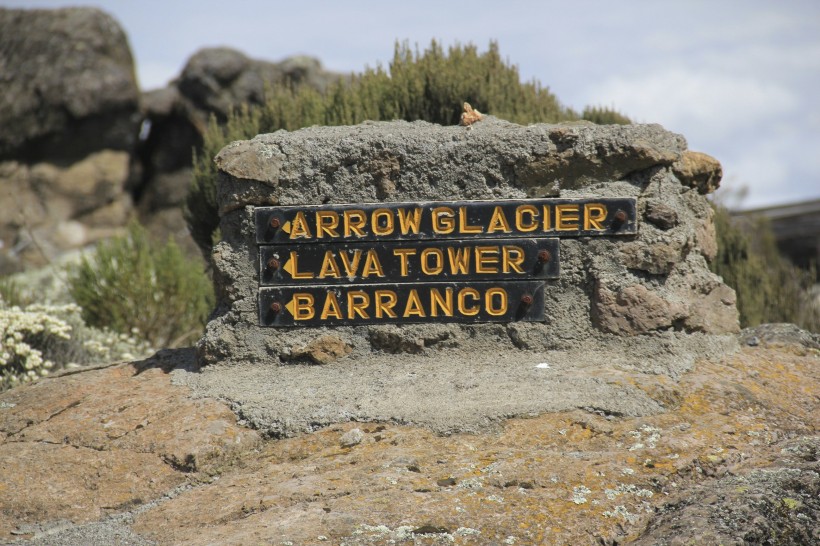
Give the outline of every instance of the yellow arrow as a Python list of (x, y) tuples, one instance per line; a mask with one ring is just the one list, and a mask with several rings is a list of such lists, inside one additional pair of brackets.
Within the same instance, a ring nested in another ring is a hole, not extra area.
[(293, 261), (289, 258), (284, 265), (283, 270), (287, 272), (293, 279), (293, 272), (294, 274), (293, 265)]
[(286, 221), (282, 227), (280, 228), (284, 231), (289, 234), (290, 234), (291, 230), (291, 223), (290, 221)]
[(295, 316), (295, 308), (294, 304), (295, 302), (295, 298), (288, 302), (285, 306), (285, 308), (289, 311), (292, 316)]

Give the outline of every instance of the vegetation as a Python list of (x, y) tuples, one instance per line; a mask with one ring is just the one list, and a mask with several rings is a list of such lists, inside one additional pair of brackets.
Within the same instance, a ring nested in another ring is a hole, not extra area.
[(723, 277), (724, 281), (736, 291), (738, 308), (742, 327), (755, 326), (762, 323), (789, 322), (813, 332), (820, 332), (820, 310), (810, 294), (815, 278), (815, 272), (799, 269), (779, 254), (773, 234), (768, 223), (764, 218), (744, 220), (748, 225), (735, 225), (727, 209), (717, 205), (715, 219), (718, 242), (718, 254), (712, 265), (713, 272)]
[(193, 183), (187, 201), (186, 217), (193, 237), (208, 258), (218, 223), (215, 186), (217, 173), (212, 159), (226, 143), (281, 129), (293, 130), (312, 125), (352, 125), (367, 120), (422, 120), (445, 125), (458, 124), (465, 100), (481, 112), (521, 124), (587, 119), (596, 123), (630, 123), (625, 116), (605, 108), (587, 108), (581, 117), (570, 108), (562, 106), (551, 92), (536, 81), (522, 83), (517, 68), (501, 58), (497, 43), (491, 43), (487, 51), (481, 54), (474, 45), (457, 45), (444, 50), (435, 40), (423, 53), (411, 50), (407, 44), (396, 44), (393, 57), (387, 70), (379, 66), (331, 85), (324, 94), (310, 87), (282, 85), (269, 88), (265, 104), (259, 108), (242, 107), (221, 127), (213, 117), (205, 134), (202, 152), (195, 155)]
[(171, 239), (164, 245), (158, 245), (150, 241), (144, 229), (136, 223), (131, 223), (127, 235), (100, 244), (93, 258), (83, 259), (80, 265), (71, 270), (69, 276), (69, 290), (74, 300), (82, 309), (82, 316), (87, 324), (100, 328), (107, 328), (126, 335), (135, 331), (152, 345), (158, 347), (176, 347), (191, 342), (199, 336), (214, 302), (213, 288), (200, 263), (189, 260)]

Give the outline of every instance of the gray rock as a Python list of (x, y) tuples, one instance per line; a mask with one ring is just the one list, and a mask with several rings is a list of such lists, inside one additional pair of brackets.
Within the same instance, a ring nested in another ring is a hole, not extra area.
[(350, 430), (341, 436), (340, 441), (340, 446), (347, 448), (352, 447), (361, 443), (364, 438), (364, 434), (359, 428), (355, 428)]
[(124, 32), (113, 18), (99, 10), (88, 8), (69, 8), (56, 10), (34, 10), (0, 9), (0, 80), (3, 90), (0, 95), (0, 159), (13, 157), (40, 160), (58, 155), (62, 158), (77, 159), (99, 149), (131, 150), (137, 137), (139, 95), (131, 53)]

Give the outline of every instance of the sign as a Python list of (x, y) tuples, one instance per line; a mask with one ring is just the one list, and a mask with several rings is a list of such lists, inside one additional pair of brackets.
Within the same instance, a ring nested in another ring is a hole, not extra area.
[(427, 282), (473, 280), (522, 279), (553, 279), (559, 276), (559, 247), (557, 238), (539, 239), (495, 239), (353, 243), (343, 243), (327, 245), (277, 245), (260, 247), (259, 257), (260, 285), (265, 286), (305, 284), (337, 284), (399, 282)]
[(357, 241), (464, 239), (481, 238), (562, 237), (627, 235), (636, 233), (636, 200), (631, 198), (614, 198), (610, 199), (551, 199), (365, 204), (306, 206), (256, 207), (255, 212), (257, 244), (286, 243), (331, 243)]
[(260, 288), (260, 324), (264, 326), (312, 326), (434, 322), (487, 322), (544, 321), (544, 283), (537, 281), (502, 281), (490, 282), (407, 284), (386, 284)]
[(621, 236), (637, 233), (636, 200), (631, 198), (605, 199), (551, 199), (360, 204), (308, 206), (257, 207), (254, 212), (258, 250), (259, 296), (259, 323), (263, 326), (340, 326), (370, 324), (434, 322), (504, 322), (545, 320), (544, 282), (560, 276), (560, 237)]

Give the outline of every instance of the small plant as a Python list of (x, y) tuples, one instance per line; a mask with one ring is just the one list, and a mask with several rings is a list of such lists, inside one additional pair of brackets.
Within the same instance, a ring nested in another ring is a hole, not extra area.
[(88, 328), (82, 321), (80, 307), (74, 304), (62, 305), (49, 305), (33, 304), (26, 307), (10, 306), (0, 301), (0, 391), (39, 379), (58, 369), (92, 363), (122, 360), (132, 360), (149, 354), (152, 350), (148, 344), (133, 335), (125, 335)]
[(581, 115), (582, 119), (600, 125), (611, 125), (616, 124), (623, 125), (632, 124), (631, 120), (626, 116), (616, 111), (616, 110), (604, 107), (586, 107)]
[(200, 334), (214, 301), (212, 286), (201, 264), (187, 259), (171, 239), (164, 245), (153, 245), (144, 229), (136, 223), (131, 223), (127, 235), (100, 244), (92, 258), (84, 258), (80, 264), (69, 271), (69, 292), (82, 309), (82, 317), (88, 325), (99, 328), (107, 328), (128, 336), (134, 328), (152, 345), (158, 347), (174, 347), (190, 343)]
[(800, 269), (779, 254), (772, 231), (765, 218), (743, 219), (744, 226), (736, 225), (727, 208), (716, 206), (715, 221), (718, 243), (718, 254), (710, 266), (713, 272), (723, 277), (724, 281), (736, 291), (741, 327), (749, 327), (764, 323), (789, 322), (813, 332), (820, 332), (820, 311), (811, 295), (815, 272)]

